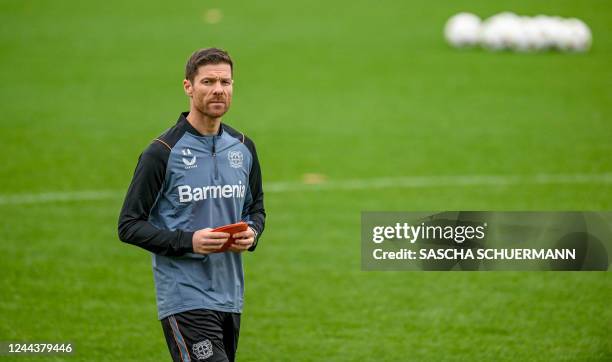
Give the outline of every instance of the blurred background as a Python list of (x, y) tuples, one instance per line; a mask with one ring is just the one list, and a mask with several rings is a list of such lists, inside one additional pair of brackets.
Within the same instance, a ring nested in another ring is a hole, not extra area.
[[(76, 353), (70, 356), (31, 357), (36, 360), (94, 361), (98, 360), (153, 361), (170, 359), (156, 313), (150, 254), (118, 241), (116, 224), (121, 204), (140, 152), (189, 108), (182, 87), (186, 60), (197, 48), (215, 46), (228, 50), (235, 62), (234, 104), (223, 120), (255, 140), (262, 168), (268, 223), (256, 253), (245, 255), (246, 291), (238, 361), (607, 360), (612, 354), (609, 273), (449, 273), (365, 272), (360, 270), (360, 211), (461, 210), (610, 210), (612, 203), (612, 71), (612, 4), (608, 1), (404, 1), (214, 2), (103, 1), (0, 1), (0, 80), (2, 152), (0, 156), (0, 341), (73, 341)], [(506, 10), (529, 16), (542, 14), (581, 18), (593, 33), (593, 46), (585, 53), (488, 51), (479, 48), (454, 49), (443, 39), (446, 20), (464, 10), (485, 18)]]

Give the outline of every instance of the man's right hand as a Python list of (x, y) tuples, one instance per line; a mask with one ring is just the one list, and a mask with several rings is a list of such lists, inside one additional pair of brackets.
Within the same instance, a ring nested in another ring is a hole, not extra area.
[(197, 230), (193, 235), (192, 240), (193, 252), (200, 254), (209, 254), (219, 250), (229, 238), (230, 234), (222, 232), (213, 232), (211, 228), (207, 228), (205, 229)]

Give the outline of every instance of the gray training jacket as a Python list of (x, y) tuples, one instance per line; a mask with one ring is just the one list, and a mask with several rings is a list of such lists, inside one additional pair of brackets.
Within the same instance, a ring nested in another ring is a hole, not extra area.
[(157, 299), (158, 316), (160, 320), (170, 315), (193, 309), (209, 309), (219, 311), (241, 313), (243, 305), (244, 280), (241, 253), (226, 252), (203, 255), (193, 253), (192, 244), (193, 231), (205, 228), (212, 228), (241, 221), (247, 221), (257, 233), (255, 244), (248, 250), (253, 251), (264, 229), (265, 223), (261, 172), (254, 144), (249, 138), (225, 124), (221, 124), (219, 132), (216, 136), (203, 136), (189, 124), (186, 118), (188, 111), (180, 115), (176, 124), (151, 143), (140, 156), (119, 217), (118, 230), (121, 241), (139, 246), (151, 252)]

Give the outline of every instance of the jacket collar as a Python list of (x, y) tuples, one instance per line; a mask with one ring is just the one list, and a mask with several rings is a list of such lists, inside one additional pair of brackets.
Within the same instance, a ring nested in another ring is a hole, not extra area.
[[(181, 113), (178, 120), (177, 119), (177, 123), (182, 123), (188, 132), (200, 137), (205, 137), (208, 135), (202, 135), (199, 131), (195, 129), (187, 119), (186, 117), (187, 117), (189, 113), (188, 111), (186, 112), (181, 112)], [(224, 125), (221, 121), (219, 128), (219, 132), (218, 130), (217, 136), (221, 136), (223, 132)]]

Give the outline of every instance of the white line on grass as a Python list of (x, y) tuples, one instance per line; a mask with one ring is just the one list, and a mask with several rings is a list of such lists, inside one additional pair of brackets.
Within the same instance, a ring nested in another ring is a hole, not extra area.
[[(479, 186), (545, 184), (612, 184), (612, 173), (605, 173), (601, 174), (548, 174), (526, 175), (486, 175), (452, 176), (416, 176), (324, 181), (316, 184), (308, 184), (296, 181), (286, 182), (268, 182), (264, 184), (264, 192), (269, 193), (277, 193), (303, 191), (336, 190), (355, 190), (389, 188), (421, 188), (455, 186)], [(84, 191), (50, 192), (44, 193), (30, 193), (0, 194), (0, 205), (15, 204), (32, 204), (58, 202), (103, 200), (123, 197), (125, 191), (111, 190), (87, 190)]]
[(49, 192), (41, 193), (20, 193), (0, 195), (0, 204), (33, 204), (53, 202), (80, 201), (99, 200), (111, 199), (118, 197), (119, 193), (118, 191), (108, 190), (86, 190), (84, 191)]

